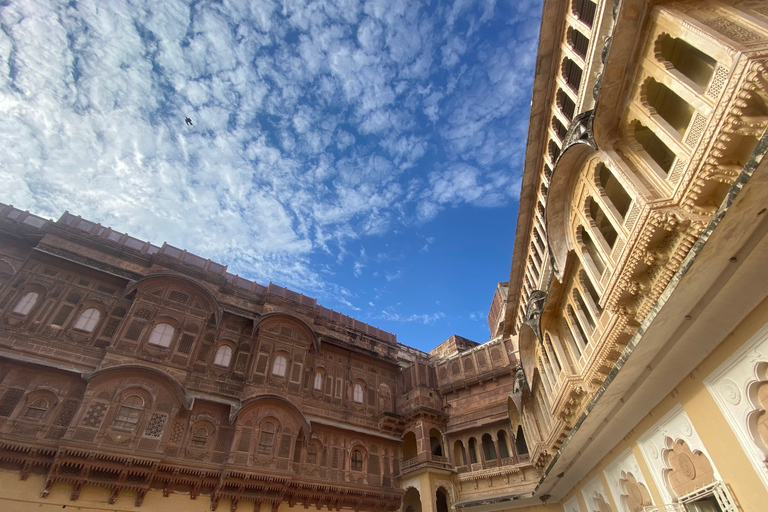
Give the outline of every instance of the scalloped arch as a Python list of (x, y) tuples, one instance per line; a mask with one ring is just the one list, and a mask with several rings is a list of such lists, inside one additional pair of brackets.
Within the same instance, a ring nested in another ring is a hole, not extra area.
[(199, 292), (206, 301), (211, 311), (214, 315), (215, 323), (218, 328), (222, 317), (222, 311), (216, 298), (211, 291), (201, 285), (197, 282), (185, 276), (167, 273), (157, 273), (145, 277), (127, 286), (123, 293), (125, 297), (134, 291), (142, 287), (149, 286), (154, 282), (162, 280), (175, 281), (179, 282), (184, 286), (191, 288)]
[(109, 368), (88, 374), (83, 374), (83, 378), (87, 381), (89, 385), (92, 383), (96, 384), (103, 380), (107, 380), (111, 378), (118, 378), (124, 374), (130, 375), (133, 372), (146, 373), (148, 378), (155, 380), (159, 377), (160, 381), (167, 391), (178, 400), (179, 404), (187, 409), (191, 409), (191, 399), (187, 397), (184, 389), (181, 384), (165, 373), (154, 368), (137, 365), (121, 365), (123, 366)]

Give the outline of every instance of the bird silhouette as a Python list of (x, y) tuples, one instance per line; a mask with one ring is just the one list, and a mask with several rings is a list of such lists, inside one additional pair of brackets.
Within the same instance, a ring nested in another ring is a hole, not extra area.
[(191, 126), (193, 125), (192, 120), (188, 117), (186, 117), (185, 120), (186, 124)]

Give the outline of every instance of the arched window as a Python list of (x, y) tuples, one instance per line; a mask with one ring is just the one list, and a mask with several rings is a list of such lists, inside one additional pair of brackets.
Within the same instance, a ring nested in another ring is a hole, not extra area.
[(153, 329), (147, 343), (162, 347), (169, 347), (171, 343), (174, 333), (174, 328), (170, 324), (164, 323), (158, 323)]
[(49, 401), (43, 398), (39, 398), (28, 405), (26, 410), (24, 414), (24, 418), (33, 420), (38, 421), (44, 419), (47, 414), (50, 407)]
[(318, 449), (315, 444), (309, 444), (306, 449), (306, 462), (309, 464), (317, 464), (317, 460)]
[(566, 308), (568, 319), (570, 320), (570, 324), (576, 329), (575, 333), (576, 333), (579, 339), (581, 346), (585, 346), (589, 344), (589, 339), (586, 334), (583, 327), (572, 306), (569, 303)]
[(591, 280), (587, 274), (584, 270), (579, 270), (579, 281), (587, 293), (587, 300), (591, 301), (592, 305), (599, 316), (602, 313), (603, 309), (600, 305), (600, 297)]
[(703, 89), (707, 86), (712, 76), (715, 67), (716, 61), (712, 58), (691, 45), (682, 39), (672, 37), (665, 33), (658, 38), (655, 45), (656, 55), (670, 64), (676, 70)]
[(576, 15), (578, 19), (586, 25), (591, 28), (593, 24), (594, 18), (596, 11), (596, 4), (590, 0), (572, 0), (572, 11), (574, 15)]
[(560, 141), (564, 140), (567, 133), (567, 129), (559, 119), (559, 118), (553, 115), (551, 122), (552, 127)]
[(471, 437), (468, 442), (469, 455), (471, 464), (475, 464), (478, 462), (477, 451), (477, 443), (475, 438)]
[(363, 402), (363, 389), (361, 384), (357, 383), (354, 384), (353, 393), (353, 402), (362, 404)]
[(318, 391), (322, 391), (323, 387), (324, 377), (324, 372), (321, 370), (319, 368), (316, 372), (314, 379), (313, 389)]
[(229, 367), (231, 361), (232, 353), (232, 348), (227, 345), (223, 345), (218, 348), (216, 353), (214, 361), (214, 365), (225, 367)]
[(259, 453), (268, 455), (272, 453), (276, 428), (274, 423), (267, 421), (262, 423), (260, 428), (259, 447), (258, 449)]
[(561, 89), (558, 89), (556, 96), (556, 102), (559, 109), (568, 120), (572, 120), (575, 113), (576, 106), (572, 99)]
[(643, 89), (644, 97), (651, 113), (656, 113), (670, 125), (680, 136), (684, 135), (687, 129), (694, 111), (692, 106), (664, 84), (658, 82), (652, 78), (648, 78), (643, 85)]
[(95, 308), (89, 308), (82, 312), (75, 323), (73, 327), (80, 330), (88, 332), (92, 332), (94, 329), (100, 318), (100, 311)]
[(363, 467), (363, 456), (362, 452), (358, 449), (353, 449), (351, 455), (351, 469), (354, 471), (362, 471)]
[(497, 439), (499, 451), (499, 456), (502, 458), (508, 458), (510, 455), (506, 432), (500, 429), (497, 433)]
[(592, 197), (587, 198), (587, 213), (596, 226), (599, 232), (602, 236), (604, 240), (610, 248), (614, 247), (618, 234), (616, 230), (598, 202)]
[(605, 265), (599, 251), (586, 230), (580, 226), (577, 232), (577, 236), (581, 242), (584, 255), (587, 257), (594, 267), (595, 271), (600, 275), (602, 275), (605, 269)]
[(195, 429), (190, 442), (192, 446), (199, 447), (206, 447), (208, 442), (209, 434), (206, 428), (201, 427), (196, 429)]
[(674, 152), (667, 147), (651, 129), (639, 122), (635, 122), (633, 132), (636, 141), (658, 166), (664, 175), (667, 175), (675, 158)]
[(572, 60), (566, 57), (563, 61), (561, 68), (561, 74), (566, 83), (574, 92), (578, 92), (583, 73), (581, 67)]
[(466, 465), (466, 460), (463, 443), (458, 439), (454, 444), (454, 464), (457, 466), (462, 466)]
[(494, 444), (491, 435), (486, 433), (482, 437), (482, 441), (483, 453), (486, 461), (492, 460), (496, 459), (496, 452)]
[(631, 198), (617, 179), (608, 167), (601, 162), (596, 166), (595, 173), (596, 181), (598, 186), (608, 202), (612, 205), (623, 222), (631, 204)]
[(113, 420), (112, 428), (118, 430), (131, 431), (135, 430), (138, 424), (145, 405), (143, 398), (136, 395), (131, 395), (124, 399), (119, 408)]
[(574, 288), (573, 293), (573, 298), (577, 305), (579, 309), (582, 313), (587, 322), (587, 328), (590, 333), (594, 330), (596, 326), (595, 321), (592, 316), (592, 312), (590, 310), (587, 306), (581, 294), (577, 288)]
[(286, 374), (287, 365), (287, 361), (285, 357), (281, 355), (275, 357), (273, 364), (272, 374), (283, 378)]
[(568, 26), (567, 33), (567, 37), (568, 43), (575, 53), (579, 55), (580, 57), (585, 58), (589, 47), (589, 39), (578, 30)]
[(441, 433), (436, 429), (430, 429), (429, 436), (430, 434), (430, 450), (432, 455), (441, 457), (443, 456), (443, 452), (441, 440)]
[(403, 437), (403, 460), (408, 460), (417, 457), (417, 444), (415, 434), (412, 432), (406, 432)]
[(35, 292), (27, 292), (24, 296), (17, 304), (13, 310), (13, 312), (22, 315), (27, 315), (35, 305), (39, 297), (39, 294)]
[(528, 454), (528, 449), (523, 430), (521, 425), (518, 425), (517, 432), (515, 436), (515, 447), (517, 454), (521, 455)]

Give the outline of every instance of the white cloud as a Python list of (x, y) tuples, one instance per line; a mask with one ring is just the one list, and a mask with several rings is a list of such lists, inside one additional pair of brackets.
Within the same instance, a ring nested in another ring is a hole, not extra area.
[[(61, 0), (8, 0), (0, 13), (0, 134), (4, 142), (0, 160), (0, 200), (51, 218), (67, 210), (155, 243), (167, 242), (229, 265), (229, 270), (262, 282), (274, 281), (310, 293), (330, 293), (333, 285), (312, 266), (318, 251), (344, 259), (346, 241), (390, 232), (393, 228), (435, 219), (442, 208), (459, 205), (498, 206), (514, 197), (520, 185), (510, 165), (522, 156), (525, 126), (514, 113), (529, 100), (521, 95), (534, 65), (535, 7), (515, 7), (513, 22), (524, 39), (494, 48), (478, 48), (476, 27), (497, 21), (488, 14), (501, 9), (490, 0), (474, 13), (460, 1), (451, 8), (424, 9), (422, 3), (397, 0), (274, 3), (268, 0), (189, 5), (182, 1), (142, 2), (82, 0), (73, 5)], [(475, 36), (448, 30), (458, 19), (470, 20)], [(367, 262), (363, 254), (353, 264), (353, 275), (361, 275)], [(463, 59), (474, 51), (480, 63), (471, 68)], [(441, 76), (440, 62), (453, 66), (450, 76)], [(192, 128), (183, 123), (186, 115), (194, 119)]]

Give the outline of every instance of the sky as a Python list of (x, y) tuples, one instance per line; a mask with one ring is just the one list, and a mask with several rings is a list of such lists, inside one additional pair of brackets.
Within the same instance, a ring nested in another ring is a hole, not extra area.
[(370, 1), (174, 0), (3, 0), (0, 13), (0, 201), (54, 220), (66, 211), (155, 244), (167, 243), (229, 266), (229, 271), (265, 285), (271, 282), (317, 298), (319, 304), (396, 334), (400, 343), (428, 351), (455, 333), (482, 343), (490, 337), (486, 318), (497, 283), (509, 276), (541, 10), (541, 0)]

